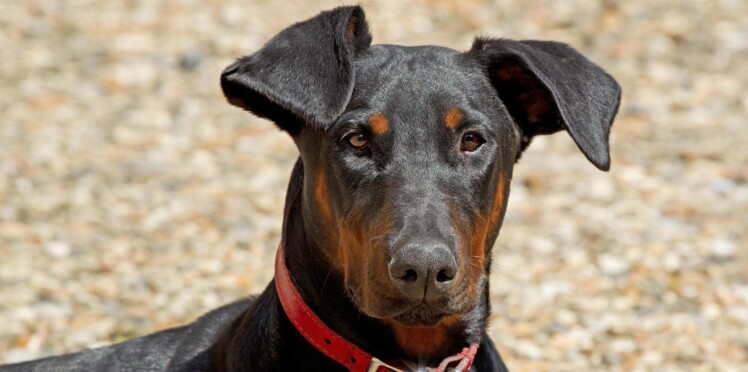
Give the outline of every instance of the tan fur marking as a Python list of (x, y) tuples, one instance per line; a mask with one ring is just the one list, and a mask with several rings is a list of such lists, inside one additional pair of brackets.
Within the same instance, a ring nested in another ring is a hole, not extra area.
[(445, 117), (445, 122), (447, 127), (451, 129), (455, 129), (459, 127), (462, 123), (463, 114), (461, 110), (457, 108), (451, 108), (447, 113)]
[(375, 135), (381, 135), (387, 132), (389, 128), (389, 123), (386, 117), (380, 113), (372, 115), (369, 119), (369, 124), (372, 131)]
[(472, 279), (470, 284), (471, 290), (473, 285), (478, 278), (480, 271), (475, 268), (483, 268), (485, 264), (486, 254), (486, 240), (492, 230), (498, 228), (497, 224), (504, 205), (504, 177), (500, 176), (497, 185), (492, 207), (488, 216), (477, 214), (470, 242), (470, 248), (471, 260), (474, 264), (474, 268), (472, 272)]
[(424, 359), (428, 359), (443, 351), (449, 337), (448, 328), (455, 326), (460, 319), (460, 315), (453, 315), (447, 317), (439, 324), (434, 327), (406, 327), (393, 322), (390, 324), (396, 341), (402, 350), (412, 357), (416, 357)]
[[(383, 238), (371, 238), (375, 237), (384, 237), (389, 232), (391, 219), (386, 202), (380, 211), (379, 217), (371, 219), (362, 211), (338, 222), (338, 260), (343, 268), (343, 272), (346, 283), (354, 283), (357, 290), (356, 295), (364, 306), (368, 307), (377, 302), (376, 296), (372, 282), (377, 282), (367, 274), (372, 271), (372, 265), (384, 265), (386, 248), (384, 244)], [(376, 273), (384, 276), (384, 280), (390, 280), (385, 271)]]
[(320, 171), (317, 177), (315, 188), (315, 192), (316, 200), (323, 217), (329, 221), (332, 217), (332, 212), (328, 195), (327, 189), (326, 178), (324, 172)]
[(497, 222), (504, 204), (504, 190), (505, 180), (502, 174), (499, 178), (498, 182), (491, 212), (489, 222), (490, 227), (494, 227)]
[(367, 290), (366, 287), (365, 277), (361, 274), (366, 272), (368, 264), (368, 256), (363, 242), (362, 229), (357, 226), (348, 226), (348, 224), (342, 221), (338, 221), (339, 225), (337, 255), (337, 263), (342, 266), (342, 271), (346, 282), (351, 278), (351, 274), (355, 276), (354, 280), (358, 285), (359, 291), (363, 292)]

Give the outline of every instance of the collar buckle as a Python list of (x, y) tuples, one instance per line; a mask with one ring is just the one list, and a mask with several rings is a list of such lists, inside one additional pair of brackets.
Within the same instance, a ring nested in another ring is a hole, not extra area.
[(368, 367), (367, 372), (380, 372), (380, 368), (384, 368), (389, 372), (408, 372), (403, 370), (402, 370), (386, 363), (382, 361), (375, 357), (372, 357), (370, 363)]

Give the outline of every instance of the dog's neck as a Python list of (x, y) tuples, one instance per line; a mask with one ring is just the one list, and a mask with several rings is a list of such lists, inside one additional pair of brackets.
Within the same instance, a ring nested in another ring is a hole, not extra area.
[[(372, 318), (364, 314), (355, 306), (346, 293), (343, 279), (326, 259), (321, 247), (316, 246), (315, 231), (309, 231), (304, 227), (303, 188), (304, 169), (300, 159), (294, 168), (287, 192), (282, 241), (289, 272), (307, 305), (318, 315), (327, 326), (350, 342), (380, 358), (412, 358), (412, 354), (400, 346), (403, 338), (415, 338), (412, 342), (418, 342), (418, 337), (430, 337), (429, 333), (398, 334), (404, 328), (394, 328), (384, 321)], [(468, 314), (464, 315), (458, 329), (451, 329), (443, 346), (434, 350), (434, 355), (429, 355), (425, 360), (415, 361), (431, 363), (439, 360), (458, 351), (466, 344), (478, 342), (485, 331), (488, 314), (488, 288), (486, 287), (481, 304)]]

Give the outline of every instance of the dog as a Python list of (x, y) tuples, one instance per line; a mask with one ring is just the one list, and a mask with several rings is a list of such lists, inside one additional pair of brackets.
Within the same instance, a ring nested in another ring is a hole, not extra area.
[(260, 295), (213, 310), (193, 323), (107, 347), (1, 367), (2, 371), (397, 371), (504, 371), (508, 370), (486, 331), (490, 308), (488, 281), (492, 250), (505, 214), (513, 167), (535, 136), (567, 131), (588, 160), (601, 170), (609, 170), (609, 133), (620, 102), (621, 88), (611, 76), (567, 45), (555, 42), (477, 38), (467, 53), (436, 46), (373, 45), (363, 9), (355, 6), (337, 8), (284, 29), (256, 53), (240, 58), (221, 73), (220, 84), (229, 103), (270, 120), (291, 136), (301, 153), (291, 175), (285, 202), (282, 236), (276, 261), (276, 277)]

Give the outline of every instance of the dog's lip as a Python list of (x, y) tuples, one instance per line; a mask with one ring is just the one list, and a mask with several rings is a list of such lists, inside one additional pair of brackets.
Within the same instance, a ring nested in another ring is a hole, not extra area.
[[(422, 321), (413, 319), (420, 318), (412, 313), (422, 311), (422, 318), (430, 318), (425, 320), (433, 319), (426, 323), (434, 322), (435, 325), (447, 316), (464, 313), (469, 310), (463, 306), (450, 306), (449, 302), (439, 301), (432, 302), (425, 299), (417, 300), (407, 299), (401, 296), (392, 294), (385, 291), (373, 291), (376, 293), (370, 294), (370, 298), (376, 298), (379, 300), (373, 302), (363, 301), (363, 297), (356, 295), (352, 295), (358, 292), (350, 285), (346, 287), (351, 300), (362, 313), (376, 319), (395, 322), (405, 325), (414, 326), (423, 326)], [(475, 307), (472, 304), (470, 308)]]
[(360, 307), (363, 312), (375, 318), (394, 322), (408, 326), (433, 326), (437, 324), (444, 318), (452, 314), (429, 304), (425, 301), (421, 301), (417, 303), (401, 304), (398, 306), (389, 307), (385, 310), (381, 309), (373, 312)]
[(418, 326), (429, 327), (436, 326), (442, 320), (450, 314), (444, 312), (440, 310), (436, 309), (424, 302), (408, 308), (390, 317), (391, 320), (406, 326)]

